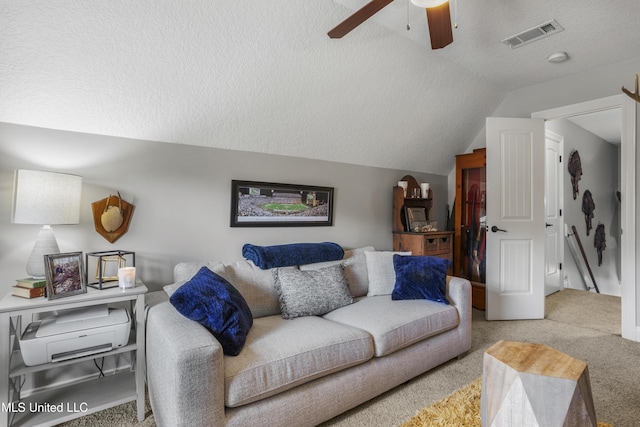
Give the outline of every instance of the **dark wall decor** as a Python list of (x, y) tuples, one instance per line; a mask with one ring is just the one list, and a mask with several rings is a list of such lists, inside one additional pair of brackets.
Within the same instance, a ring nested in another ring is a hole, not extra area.
[(574, 150), (570, 155), (568, 166), (568, 170), (571, 175), (571, 179), (573, 190), (573, 199), (575, 200), (579, 193), (578, 182), (580, 181), (582, 174), (581, 161), (578, 150)]
[(604, 224), (599, 224), (596, 228), (595, 232), (594, 241), (594, 246), (598, 254), (598, 266), (602, 266), (602, 258), (603, 252), (606, 248), (606, 243), (605, 228)]
[(233, 180), (231, 192), (231, 227), (271, 227), (294, 226), (333, 226), (333, 200), (334, 188), (302, 185)]
[(592, 197), (590, 190), (586, 190), (583, 194), (582, 211), (585, 215), (586, 229), (586, 234), (588, 237), (592, 228), (592, 220), (594, 216), (595, 204)]

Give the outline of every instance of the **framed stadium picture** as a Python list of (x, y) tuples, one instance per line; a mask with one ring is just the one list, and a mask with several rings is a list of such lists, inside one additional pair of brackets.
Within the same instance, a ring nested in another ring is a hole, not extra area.
[(240, 227), (329, 226), (333, 226), (333, 200), (334, 188), (302, 185), (232, 180), (231, 199), (231, 227)]

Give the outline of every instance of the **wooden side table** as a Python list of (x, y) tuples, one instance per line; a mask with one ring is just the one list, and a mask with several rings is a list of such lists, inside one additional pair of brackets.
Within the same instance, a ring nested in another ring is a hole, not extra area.
[[(146, 286), (138, 280), (136, 287), (124, 290), (117, 287), (98, 291), (88, 286), (87, 293), (54, 300), (44, 298), (24, 299), (9, 294), (0, 300), (0, 404), (4, 410), (0, 411), (0, 427), (13, 426), (50, 426), (131, 401), (136, 401), (138, 421), (144, 421), (145, 389), (145, 301)], [(133, 325), (127, 345), (109, 351), (63, 361), (31, 366), (26, 366), (23, 361), (18, 341), (19, 336), (37, 314), (96, 305), (128, 303)], [(21, 394), (22, 377), (60, 367), (70, 366), (83, 361), (88, 361), (122, 353), (131, 353), (131, 369), (93, 380), (47, 388), (24, 398)], [(41, 412), (30, 409), (39, 403), (47, 403)]]
[(560, 426), (591, 426), (596, 427), (597, 423), (591, 390), (587, 364), (545, 345), (507, 341), (499, 341), (487, 350), (484, 355), (481, 406), (482, 426), (533, 426), (547, 427)]

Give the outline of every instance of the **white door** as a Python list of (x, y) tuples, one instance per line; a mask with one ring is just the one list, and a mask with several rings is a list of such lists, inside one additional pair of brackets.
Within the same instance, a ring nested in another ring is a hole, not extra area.
[(563, 137), (547, 130), (545, 137), (545, 296), (563, 290), (564, 280), (561, 267), (564, 259), (563, 222), (562, 212), (563, 206), (562, 158), (563, 148)]
[(487, 198), (486, 211), (487, 215), (486, 276), (486, 320), (535, 319), (544, 318), (544, 178), (544, 121), (539, 119), (489, 118), (486, 125), (487, 137)]

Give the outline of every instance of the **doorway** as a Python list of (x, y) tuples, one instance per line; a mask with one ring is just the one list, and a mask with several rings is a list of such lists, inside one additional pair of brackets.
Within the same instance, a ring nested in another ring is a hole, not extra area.
[(621, 108), (622, 118), (622, 126), (620, 150), (621, 161), (620, 166), (620, 189), (622, 200), (620, 207), (620, 226), (621, 232), (620, 245), (621, 283), (620, 288), (622, 312), (621, 317), (621, 325), (622, 337), (635, 341), (640, 341), (640, 331), (636, 322), (638, 310), (636, 298), (636, 250), (635, 246), (636, 230), (636, 213), (635, 209), (636, 199), (636, 124), (637, 116), (636, 104), (629, 98), (622, 95), (614, 96), (544, 111), (532, 114), (532, 117), (549, 121), (554, 119), (578, 116), (582, 114)]
[[(558, 252), (558, 262), (563, 265), (559, 277), (552, 275), (554, 264), (548, 262), (546, 288), (552, 290), (549, 282), (555, 282), (558, 287), (585, 290), (620, 297), (620, 203), (617, 198), (620, 193), (620, 168), (621, 108), (616, 108), (563, 119), (555, 119), (545, 122), (547, 135), (547, 162), (545, 166), (546, 184), (546, 231), (548, 235), (546, 250), (548, 259)], [(559, 146), (559, 153), (553, 152), (553, 146)], [(585, 214), (585, 209), (593, 208), (590, 215)], [(561, 155), (561, 161), (552, 161)], [(571, 176), (572, 169), (576, 177)], [(564, 257), (560, 256), (564, 248)]]

